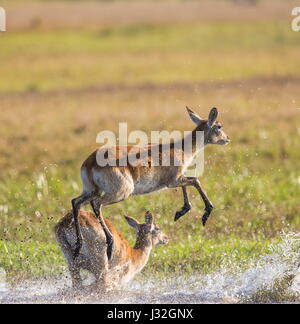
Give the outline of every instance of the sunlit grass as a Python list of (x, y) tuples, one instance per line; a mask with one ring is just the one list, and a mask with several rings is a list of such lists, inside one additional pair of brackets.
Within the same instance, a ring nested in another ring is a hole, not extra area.
[(14, 242), (0, 241), (0, 268), (5, 269), (7, 278), (11, 284), (16, 283), (20, 280), (30, 278), (39, 278), (47, 276), (47, 277), (52, 276), (52, 277), (59, 276), (66, 273), (66, 268), (62, 254), (61, 254), (57, 245), (53, 243), (43, 243), (31, 240), (25, 242), (16, 241)]

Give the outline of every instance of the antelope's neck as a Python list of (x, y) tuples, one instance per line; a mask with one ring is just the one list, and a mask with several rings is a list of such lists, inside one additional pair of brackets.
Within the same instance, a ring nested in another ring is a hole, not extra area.
[(151, 240), (137, 240), (136, 244), (135, 245), (132, 249), (133, 257), (134, 255), (132, 262), (134, 266), (140, 270), (142, 268), (143, 268), (148, 261), (152, 248), (152, 242), (149, 241)]
[(192, 131), (185, 136), (185, 137), (180, 140), (181, 142), (182, 149), (184, 152), (185, 156), (189, 156), (194, 157), (199, 151), (203, 150), (207, 143), (206, 140), (205, 128), (205, 124), (197, 126), (193, 131)]

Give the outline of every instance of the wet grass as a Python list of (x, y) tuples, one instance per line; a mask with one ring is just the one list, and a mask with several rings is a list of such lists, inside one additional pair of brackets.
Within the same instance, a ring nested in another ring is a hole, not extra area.
[[(245, 269), (257, 259), (269, 252), (268, 247), (271, 241), (267, 241), (255, 242), (251, 240), (242, 240), (237, 236), (232, 235), (220, 241), (213, 239), (206, 239), (200, 234), (196, 235), (191, 235), (187, 241), (178, 243), (171, 241), (171, 245), (164, 247), (155, 247), (148, 264), (140, 276), (140, 279), (158, 277), (156, 278), (172, 277), (180, 275), (189, 276), (197, 273), (206, 274), (217, 270), (224, 265), (234, 265), (239, 264), (240, 269)], [(12, 283), (18, 283), (20, 280), (38, 278), (60, 277), (68, 275), (68, 270), (62, 254), (57, 245), (53, 242), (49, 243), (41, 242), (35, 240), (21, 241), (0, 241), (0, 260), (1, 268), (5, 269), (8, 280)], [(127, 237), (133, 234), (127, 233)]]
[(261, 303), (265, 304), (270, 303), (281, 303), (283, 300), (287, 303), (299, 303), (299, 295), (295, 292), (290, 291), (291, 284), (294, 276), (290, 275), (276, 280), (272, 286), (265, 287), (261, 287), (258, 291), (249, 298), (244, 300), (244, 302), (251, 303)]

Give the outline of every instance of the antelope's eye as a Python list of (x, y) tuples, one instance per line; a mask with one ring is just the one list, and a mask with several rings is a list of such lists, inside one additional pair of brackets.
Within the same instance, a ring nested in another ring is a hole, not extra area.
[(220, 129), (223, 127), (220, 125), (218, 125), (217, 128)]

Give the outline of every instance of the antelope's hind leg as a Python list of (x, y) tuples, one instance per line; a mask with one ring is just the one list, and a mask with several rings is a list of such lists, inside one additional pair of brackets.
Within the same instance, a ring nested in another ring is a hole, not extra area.
[(80, 251), (83, 243), (83, 239), (80, 227), (79, 220), (79, 212), (81, 205), (86, 203), (87, 202), (92, 198), (93, 194), (84, 193), (78, 197), (73, 199), (72, 202), (73, 217), (74, 219), (76, 234), (77, 239), (74, 252), (73, 259), (74, 261), (78, 256)]
[(111, 260), (113, 249), (113, 238), (112, 234), (108, 228), (102, 216), (101, 209), (102, 204), (101, 206), (100, 198), (98, 197), (91, 200), (91, 206), (104, 231), (106, 237), (107, 249), (107, 254), (108, 260)]

